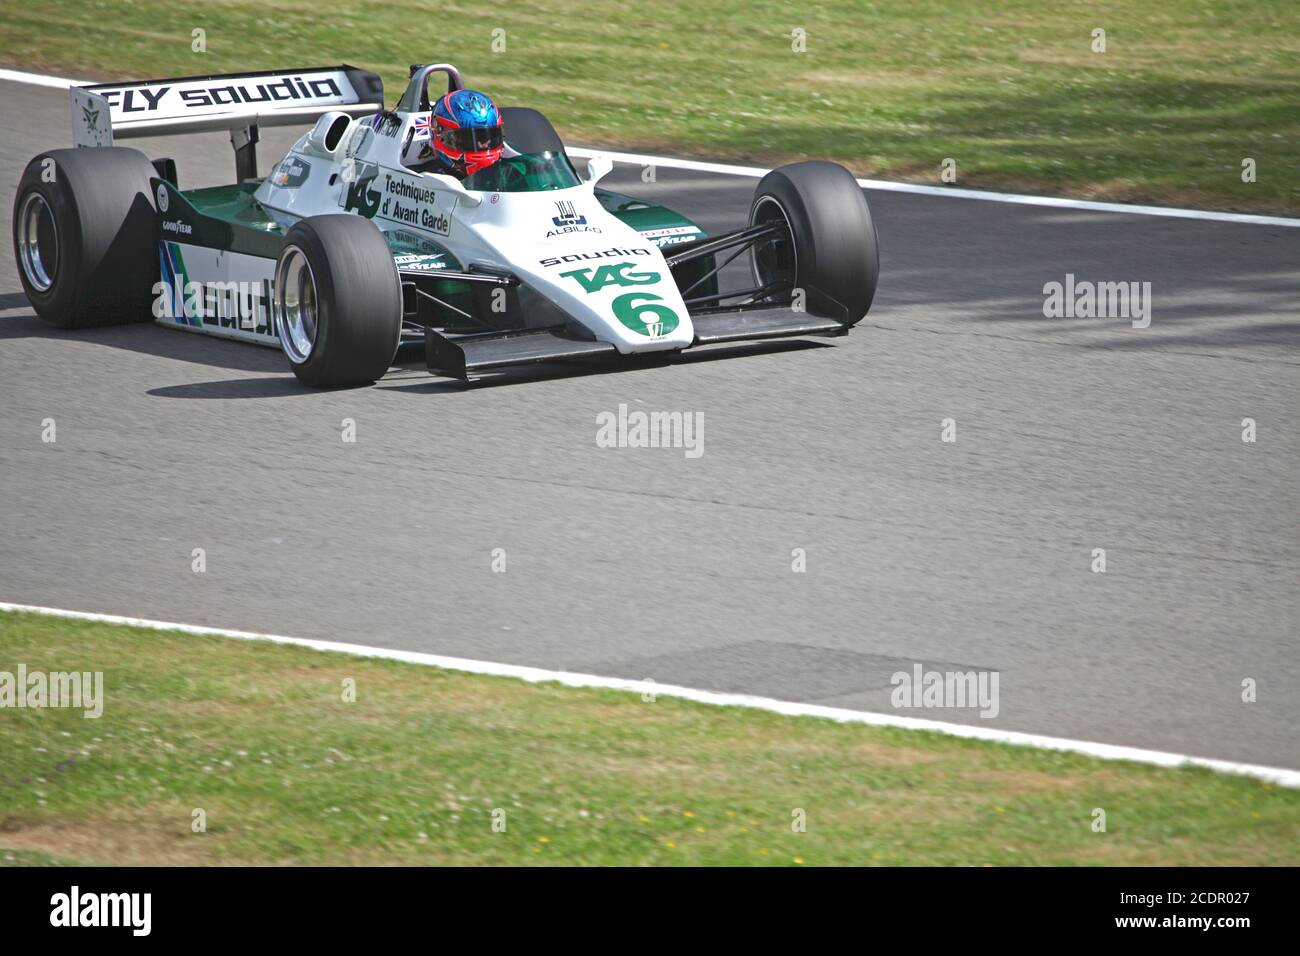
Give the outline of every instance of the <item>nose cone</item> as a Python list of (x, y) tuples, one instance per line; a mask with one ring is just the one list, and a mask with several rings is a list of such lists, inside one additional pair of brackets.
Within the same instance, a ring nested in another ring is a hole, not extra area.
[(568, 190), (520, 194), (501, 194), (498, 203), (489, 200), (478, 207), (482, 217), (475, 228), (504, 255), (508, 267), (600, 339), (625, 354), (685, 348), (694, 341), (694, 329), (675, 281), (660, 250), (601, 207), (586, 186)]

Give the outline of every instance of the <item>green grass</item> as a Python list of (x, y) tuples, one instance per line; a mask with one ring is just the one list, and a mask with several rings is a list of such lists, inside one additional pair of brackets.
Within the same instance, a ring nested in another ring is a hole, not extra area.
[[(15, 64), (105, 77), (174, 75), (349, 62), (381, 72), (392, 102), (403, 88), (409, 63), (448, 60), (460, 66), (470, 83), (507, 103), (540, 107), (570, 141), (766, 162), (812, 157), (838, 159), (863, 174), (938, 183), (943, 159), (957, 160), (958, 185), (1245, 209), (1300, 211), (1300, 5), (1282, 0), (1145, 0), (1052, 4), (1034, 0), (830, 0), (802, 8), (773, 0), (704, 5), (662, 0), (620, 3), (565, 0), (386, 3), (228, 0), (179, 5), (161, 0), (51, 0), (37, 5), (1, 0), (0, 47)], [(1241, 162), (1248, 157), (1257, 161), (1257, 182), (1241, 182)], [(192, 53), (191, 30), (205, 29), (208, 53)], [(1091, 52), (1091, 30), (1106, 29), (1107, 52)], [(791, 30), (806, 30), (806, 53), (791, 52)], [(492, 53), (492, 30), (505, 29), (506, 51)]]
[[(205, 638), (16, 614), (0, 614), (0, 671), (104, 671), (106, 704), (99, 720), (68, 710), (0, 709), (0, 864), (753, 864), (1289, 864), (1300, 862), (1300, 792), (1194, 769), (1170, 770), (912, 732), (850, 725), (615, 692), (569, 689), (261, 643)], [(1092, 810), (1106, 810), (1107, 833), (1092, 832)], [(807, 832), (792, 832), (792, 811), (806, 811)], [(195, 808), (206, 811), (207, 832), (190, 829)], [(343, 702), (343, 680), (356, 681), (356, 702)], [(505, 810), (505, 832), (492, 830), (495, 809)]]

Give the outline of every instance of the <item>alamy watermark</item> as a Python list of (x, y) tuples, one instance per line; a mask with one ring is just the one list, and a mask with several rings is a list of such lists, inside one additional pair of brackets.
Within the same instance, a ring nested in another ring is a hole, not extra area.
[(28, 671), (25, 664), (19, 664), (16, 672), (0, 671), (0, 708), (26, 709), (61, 708), (82, 709), (86, 719), (98, 719), (103, 713), (103, 672), (58, 672)]
[(625, 403), (620, 403), (617, 413), (606, 410), (597, 414), (596, 445), (602, 448), (684, 448), (684, 457), (688, 459), (700, 458), (703, 453), (703, 412), (697, 412), (629, 410)]
[(893, 674), (890, 682), (894, 689), (891, 694), (891, 703), (896, 708), (980, 708), (979, 717), (988, 719), (995, 718), (1000, 711), (999, 694), (1000, 673), (996, 671), (947, 671), (927, 670), (919, 663), (915, 663), (911, 672), (898, 671)]
[(171, 284), (156, 282), (152, 289), (154, 296), (152, 312), (155, 319), (170, 317), (175, 319), (200, 320), (204, 323), (269, 334), (273, 332), (271, 304), (272, 300), (271, 279), (254, 281), (217, 281), (201, 282), (193, 281)]
[(1052, 281), (1045, 283), (1042, 290), (1045, 297), (1042, 314), (1048, 318), (1105, 318), (1129, 320), (1133, 328), (1146, 329), (1151, 323), (1151, 282), (1124, 281), (1098, 282), (1076, 279), (1073, 273), (1067, 273), (1064, 282)]
[(52, 927), (128, 927), (136, 937), (148, 936), (151, 931), (151, 913), (152, 895), (148, 892), (94, 893), (81, 891), (78, 885), (72, 885), (68, 893), (55, 893), (50, 899), (51, 910), (49, 921)]

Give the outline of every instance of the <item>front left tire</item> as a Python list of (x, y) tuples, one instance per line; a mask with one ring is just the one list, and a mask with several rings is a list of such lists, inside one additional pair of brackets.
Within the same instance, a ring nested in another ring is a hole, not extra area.
[(399, 345), (402, 321), (402, 289), (392, 254), (380, 231), (368, 219), (347, 213), (308, 217), (291, 226), (275, 270), (273, 304), (278, 338), (296, 376), (309, 387), (328, 388), (367, 385), (381, 378), (389, 368)]

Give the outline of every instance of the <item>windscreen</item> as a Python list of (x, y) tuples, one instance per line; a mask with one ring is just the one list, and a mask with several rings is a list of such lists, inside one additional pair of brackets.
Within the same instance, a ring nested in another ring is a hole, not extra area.
[(504, 157), (494, 164), (463, 179), (463, 186), (468, 190), (491, 192), (523, 192), (553, 190), (570, 188), (581, 183), (562, 153), (547, 151), (539, 153), (526, 153), (511, 157)]

